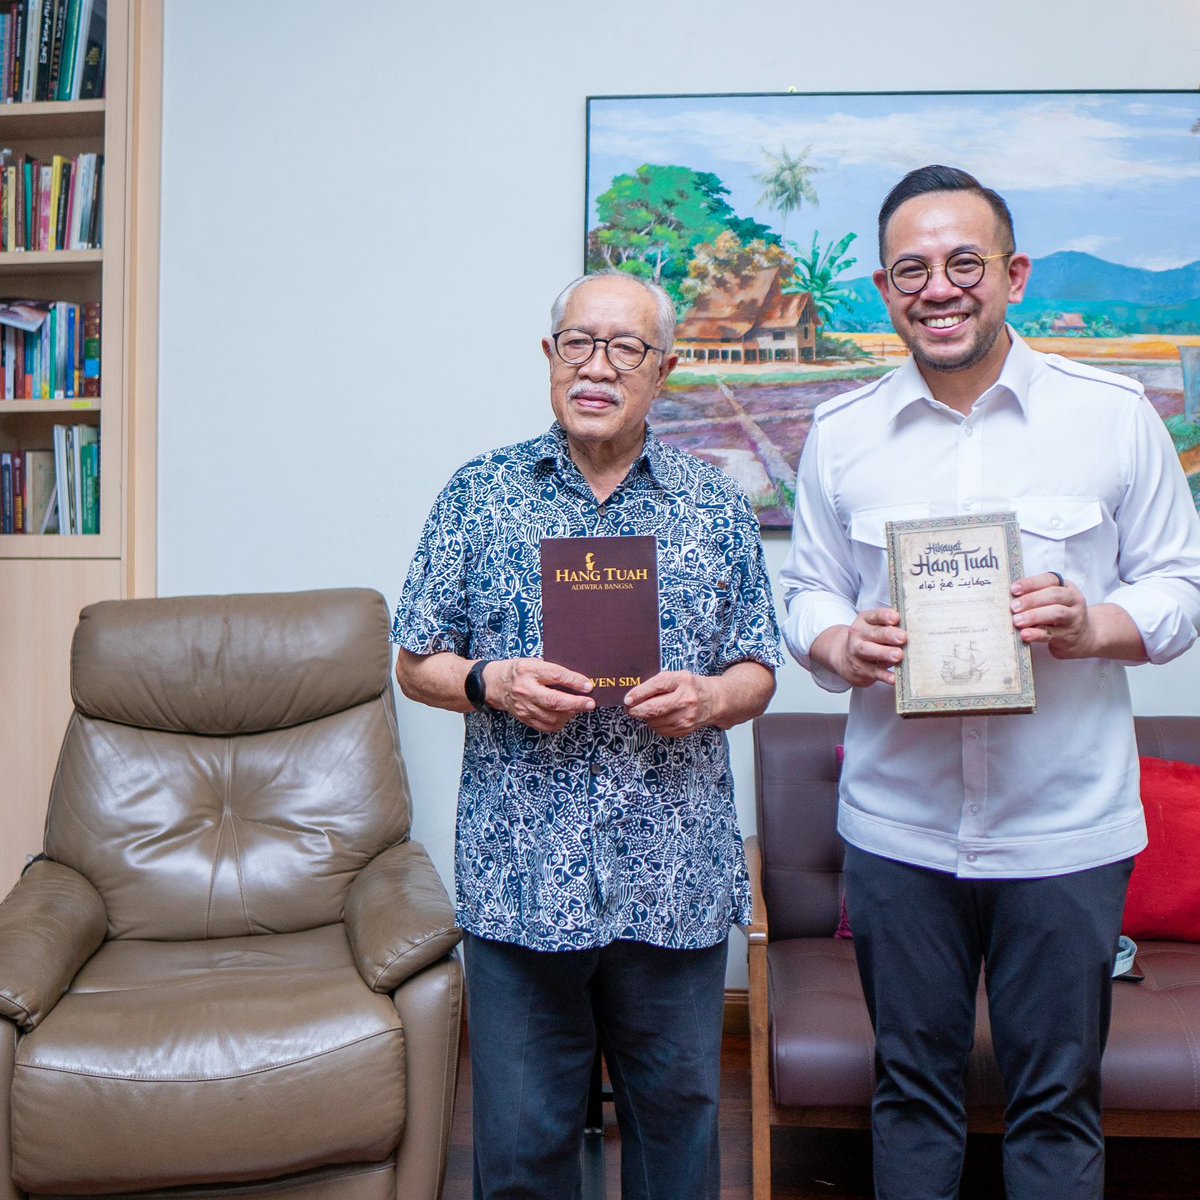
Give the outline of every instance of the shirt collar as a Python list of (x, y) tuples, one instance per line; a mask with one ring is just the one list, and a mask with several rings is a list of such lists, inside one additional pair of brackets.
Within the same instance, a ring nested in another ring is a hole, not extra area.
[[(1011, 345), (998, 379), (983, 396), (1002, 391), (1013, 396), (1023, 413), (1027, 413), (1030, 382), (1036, 365), (1036, 355), (1010, 325), (1004, 326), (1011, 337)], [(919, 401), (932, 402), (930, 390), (911, 355), (894, 374), (890, 390), (888, 420), (892, 421), (906, 408)]]
[[(579, 471), (570, 454), (570, 446), (565, 430), (556, 420), (546, 433), (534, 441), (535, 469), (556, 471), (561, 474)], [(650, 476), (662, 486), (663, 474), (667, 467), (662, 443), (647, 423), (642, 451), (630, 468), (631, 473), (640, 465), (644, 465)]]

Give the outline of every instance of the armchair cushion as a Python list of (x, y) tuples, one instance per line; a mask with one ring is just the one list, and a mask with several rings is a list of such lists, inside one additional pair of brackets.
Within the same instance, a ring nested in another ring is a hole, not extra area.
[(348, 889), (345, 913), (346, 928), (358, 970), (366, 983), (377, 992), (390, 992), (411, 975), (445, 956), (461, 940), (461, 931), (454, 925), (455, 913), (444, 886), (423, 846), (410, 840), (390, 848), (363, 869)]
[(395, 1149), (404, 1130), (406, 1108), (404, 1035), (393, 1003), (363, 987), (341, 924), (303, 932), (186, 942), (107, 941), (44, 1022), (18, 1045), (12, 1089), (12, 1176), (26, 1192), (61, 1194), (130, 1191), (153, 1188), (271, 1178), (329, 1164), (379, 1161)]
[(0, 908), (0, 1013), (28, 1031), (36, 1027), (64, 994), (76, 974), (102, 943), (107, 925), (104, 905), (96, 889), (76, 871), (57, 863), (44, 860), (36, 863), (22, 876)]
[(378, 593), (366, 588), (334, 591), (211, 597), (175, 597), (101, 602), (83, 609), (72, 646), (72, 692), (78, 711), (92, 717), (140, 728), (188, 734), (235, 735), (300, 725), (375, 699), (390, 673), (389, 614)]

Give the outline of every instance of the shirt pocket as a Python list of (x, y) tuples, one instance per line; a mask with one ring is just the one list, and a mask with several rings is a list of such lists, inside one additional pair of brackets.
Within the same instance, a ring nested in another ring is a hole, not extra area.
[(894, 521), (925, 519), (930, 516), (930, 505), (925, 502), (857, 510), (850, 515), (849, 534), (853, 559), (861, 582), (856, 603), (859, 609), (891, 606), (887, 556), (887, 523)]
[(1053, 571), (1078, 581), (1087, 575), (1094, 551), (1096, 538), (1104, 519), (1104, 508), (1098, 499), (1083, 497), (1026, 496), (1015, 500), (1014, 505), (1021, 532), (1023, 571), (1026, 576)]

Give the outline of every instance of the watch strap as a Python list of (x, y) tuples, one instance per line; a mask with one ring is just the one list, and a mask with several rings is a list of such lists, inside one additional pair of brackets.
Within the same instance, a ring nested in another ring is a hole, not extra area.
[(486, 707), (486, 687), (483, 675), (484, 669), (493, 660), (479, 659), (471, 668), (466, 677), (464, 688), (467, 699), (477, 711), (484, 711)]

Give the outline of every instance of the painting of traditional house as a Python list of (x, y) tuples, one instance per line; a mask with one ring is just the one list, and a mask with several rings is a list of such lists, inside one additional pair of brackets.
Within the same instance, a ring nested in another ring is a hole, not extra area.
[(815, 357), (817, 317), (810, 292), (784, 294), (778, 266), (755, 270), (743, 276), (729, 275), (701, 294), (676, 329), (676, 350), (682, 363), (752, 363), (813, 361)]
[(679, 364), (649, 414), (659, 436), (721, 466), (751, 495), (764, 529), (784, 529), (791, 523), (796, 469), (816, 405), (896, 368), (907, 356), (871, 276), (877, 266), (876, 215), (886, 191), (910, 169), (933, 161), (961, 166), (1006, 197), (1014, 213), (1018, 246), (1034, 263), (1024, 300), (1009, 310), (1009, 322), (1033, 347), (1137, 378), (1169, 431), (1200, 508), (1200, 93), (1193, 91), (1067, 92), (1063, 91), (591, 97), (588, 102), (585, 269), (617, 268), (661, 284), (676, 302)]

